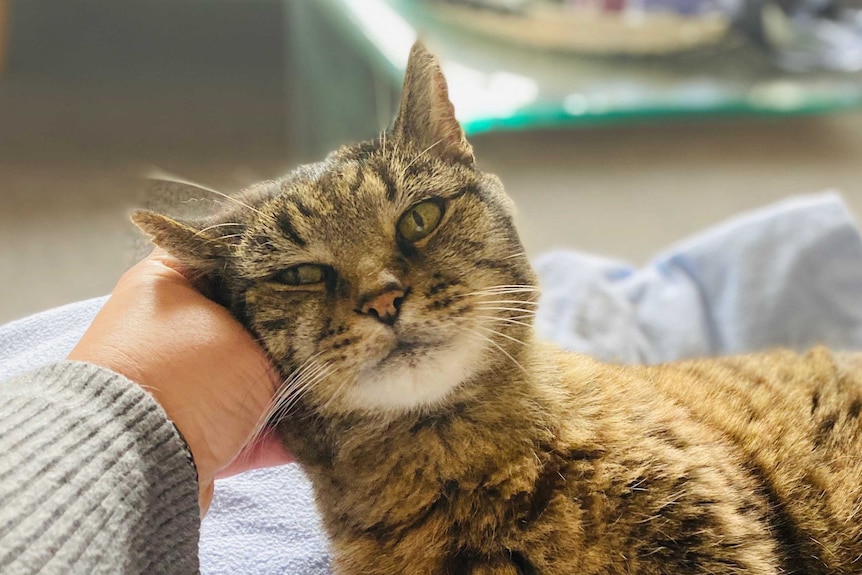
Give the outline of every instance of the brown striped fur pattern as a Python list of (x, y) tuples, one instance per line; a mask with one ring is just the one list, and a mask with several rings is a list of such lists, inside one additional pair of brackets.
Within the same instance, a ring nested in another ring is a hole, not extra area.
[[(377, 140), (343, 148), (324, 161), (247, 190), (206, 221), (181, 222), (148, 211), (134, 215), (135, 222), (157, 242), (211, 281), (216, 296), (259, 338), (286, 381), (268, 417), (310, 477), (333, 551), (335, 572), (345, 575), (789, 574), (862, 574), (862, 370), (857, 356), (837, 357), (820, 348), (805, 355), (784, 352), (647, 367), (612, 366), (560, 350), (534, 339), (530, 318), (537, 299), (535, 280), (512, 222), (512, 207), (497, 178), (479, 171), (449, 103), (442, 74), (434, 59), (418, 44), (411, 54), (401, 108), (394, 126)], [(434, 230), (417, 241), (409, 241), (399, 227), (413, 208), (430, 200), (443, 213)], [(296, 286), (297, 265), (324, 266), (314, 281)]]

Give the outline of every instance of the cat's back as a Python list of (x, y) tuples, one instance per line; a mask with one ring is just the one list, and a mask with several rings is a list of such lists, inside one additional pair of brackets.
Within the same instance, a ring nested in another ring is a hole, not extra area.
[(661, 394), (686, 410), (694, 418), (712, 427), (737, 445), (771, 476), (784, 475), (816, 484), (819, 473), (852, 478), (854, 490), (862, 489), (862, 355), (835, 354), (824, 348), (817, 348), (802, 355), (786, 350), (723, 358), (686, 361), (641, 369), (642, 373)]
[(660, 391), (701, 419), (720, 429), (738, 442), (761, 436), (794, 451), (798, 449), (806, 453), (819, 453), (834, 449), (844, 450), (862, 439), (862, 421), (859, 416), (862, 405), (862, 356), (834, 354), (825, 348), (816, 348), (802, 355), (786, 350), (722, 358), (684, 361), (641, 369), (641, 373)]
[(805, 573), (862, 573), (862, 393), (862, 356), (833, 354), (822, 347), (802, 355), (787, 351), (715, 359), (686, 361), (650, 367), (599, 366), (597, 378), (608, 388), (607, 402), (614, 402), (633, 417), (664, 422), (671, 443), (695, 459), (718, 444), (718, 449), (709, 455), (715, 466), (735, 467), (750, 479), (752, 487), (767, 504), (766, 524), (784, 556), (784, 565), (806, 564)]

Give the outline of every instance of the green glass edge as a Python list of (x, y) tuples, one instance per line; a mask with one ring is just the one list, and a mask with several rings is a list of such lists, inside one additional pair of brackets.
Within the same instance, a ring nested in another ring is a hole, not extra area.
[(671, 119), (726, 117), (781, 117), (812, 116), (853, 110), (862, 107), (862, 95), (855, 98), (844, 98), (839, 102), (811, 103), (790, 107), (772, 108), (736, 102), (712, 105), (708, 108), (661, 106), (646, 107), (633, 110), (619, 110), (596, 114), (587, 113), (574, 116), (561, 109), (534, 110), (526, 113), (520, 112), (506, 118), (474, 118), (460, 121), (468, 136), (493, 131), (514, 131), (545, 128), (560, 128), (622, 123), (633, 120), (640, 121)]
[[(732, 100), (707, 106), (646, 106), (635, 109), (615, 110), (599, 113), (570, 114), (561, 107), (525, 108), (506, 118), (491, 117), (485, 118), (472, 118), (459, 120), (467, 136), (495, 131), (518, 131), (534, 129), (580, 127), (617, 124), (632, 121), (696, 118), (743, 117), (785, 117), (822, 115), (853, 110), (862, 107), (862, 89), (857, 95), (841, 97), (833, 100), (820, 98), (792, 106), (771, 106), (755, 105), (737, 100)], [(367, 47), (375, 66), (392, 77), (393, 81), (400, 84), (403, 78), (404, 70), (397, 66), (375, 48), (372, 41), (363, 33), (350, 16), (338, 9), (339, 0), (321, 0), (321, 4), (328, 4), (331, 9), (326, 12), (333, 17), (331, 21)], [(401, 2), (388, 0), (389, 6), (403, 8)]]

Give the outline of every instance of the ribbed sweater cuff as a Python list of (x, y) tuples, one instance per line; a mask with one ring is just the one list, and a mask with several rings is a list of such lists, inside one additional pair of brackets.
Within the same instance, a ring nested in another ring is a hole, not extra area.
[(63, 362), (0, 383), (0, 573), (193, 573), (198, 571), (199, 507), (197, 477), (186, 445), (158, 403), (138, 385), (111, 371), (85, 363)]

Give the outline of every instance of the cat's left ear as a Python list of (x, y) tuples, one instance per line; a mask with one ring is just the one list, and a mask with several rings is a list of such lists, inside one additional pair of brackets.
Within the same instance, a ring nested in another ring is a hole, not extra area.
[(437, 59), (429, 52), (421, 42), (417, 41), (412, 47), (407, 66), (401, 98), (399, 113), (393, 128), (394, 135), (404, 141), (413, 143), (421, 152), (427, 149), (428, 153), (448, 161), (470, 165), (474, 162), (473, 150), (454, 114), (454, 108), (449, 99), (447, 84)]
[(204, 276), (210, 276), (223, 266), (223, 262), (230, 254), (231, 244), (213, 231), (218, 230), (223, 235), (225, 227), (215, 226), (200, 226), (187, 222), (176, 220), (168, 216), (152, 211), (137, 211), (130, 217), (139, 229), (149, 236), (152, 242), (165, 250), (180, 261), (191, 270)]

